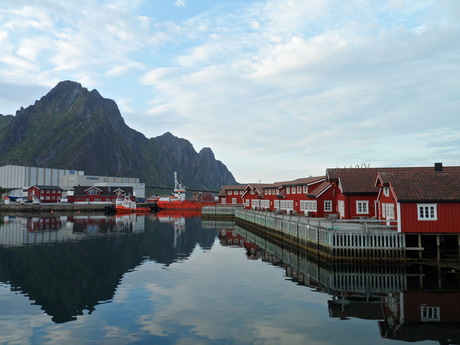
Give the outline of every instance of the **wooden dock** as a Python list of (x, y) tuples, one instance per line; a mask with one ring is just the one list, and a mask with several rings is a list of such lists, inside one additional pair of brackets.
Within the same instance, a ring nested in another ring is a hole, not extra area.
[[(292, 246), (300, 247), (311, 253), (323, 258), (345, 261), (385, 261), (389, 262), (406, 260), (408, 251), (419, 251), (424, 249), (420, 247), (407, 248), (406, 243), (406, 238), (404, 234), (398, 233), (394, 222), (385, 222), (369, 219), (344, 220), (321, 218), (315, 218), (296, 215), (286, 215), (263, 211), (247, 210), (240, 208), (233, 208), (233, 216), (236, 224), (268, 236), (273, 240)], [(202, 217), (207, 218), (208, 214), (215, 218), (221, 211), (228, 218), (231, 210), (227, 207), (220, 210), (218, 206), (212, 209), (203, 209)]]

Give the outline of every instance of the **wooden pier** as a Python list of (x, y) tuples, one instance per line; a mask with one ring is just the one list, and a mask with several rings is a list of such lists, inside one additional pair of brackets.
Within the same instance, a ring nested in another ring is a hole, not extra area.
[[(233, 208), (233, 216), (236, 224), (267, 236), (274, 241), (287, 245), (300, 247), (321, 258), (355, 262), (362, 261), (368, 262), (379, 261), (385, 261), (390, 262), (407, 260), (408, 256), (406, 255), (408, 251), (422, 251), (423, 247), (407, 247), (405, 235), (397, 232), (395, 222), (385, 222), (369, 219), (344, 220), (321, 218), (315, 218), (296, 215), (286, 215), (263, 211), (247, 210), (240, 208)], [(228, 218), (230, 213), (230, 208), (224, 208), (214, 207), (213, 209), (207, 208), (203, 210), (202, 216), (206, 219), (209, 214), (215, 217), (221, 212)]]

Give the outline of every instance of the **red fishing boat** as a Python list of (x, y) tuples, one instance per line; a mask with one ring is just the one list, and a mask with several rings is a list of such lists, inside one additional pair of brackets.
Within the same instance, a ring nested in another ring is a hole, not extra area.
[(129, 196), (124, 196), (126, 197), (117, 197), (115, 204), (115, 210), (117, 214), (138, 213), (147, 213), (151, 212), (151, 208), (149, 207), (139, 207), (136, 202), (132, 200)]
[(158, 208), (165, 210), (181, 210), (185, 209), (192, 210), (201, 210), (202, 207), (209, 206), (215, 206), (217, 203), (212, 196), (210, 197), (207, 195), (205, 196), (201, 194), (195, 193), (192, 200), (186, 199), (186, 189), (178, 182), (177, 178), (177, 174), (175, 171), (174, 176), (175, 182), (175, 186), (173, 195), (167, 197), (163, 197), (159, 198), (156, 202)]

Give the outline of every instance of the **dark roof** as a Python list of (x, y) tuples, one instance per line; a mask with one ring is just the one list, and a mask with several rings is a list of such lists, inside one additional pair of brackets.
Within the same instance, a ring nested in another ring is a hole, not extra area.
[(30, 187), (35, 187), (41, 190), (62, 190), (62, 188), (58, 186), (39, 185), (34, 185)]
[(399, 172), (383, 172), (379, 173), (378, 177), (382, 183), (391, 185), (399, 202), (410, 201), (460, 201), (460, 172), (431, 171), (429, 172)]
[[(375, 184), (375, 181), (379, 172), (411, 172), (415, 173), (430, 172), (434, 172), (434, 167), (385, 167), (383, 168), (333, 168), (327, 169), (326, 176), (328, 181), (338, 181), (341, 189), (344, 194), (378, 194), (378, 189)], [(460, 166), (447, 166), (442, 168), (444, 172), (460, 172)]]
[(224, 193), (228, 190), (243, 190), (245, 189), (247, 185), (225, 185), (220, 188), (220, 190), (218, 196), (226, 196), (226, 193)]
[(268, 188), (276, 186), (293, 186), (306, 185), (317, 182), (321, 180), (325, 179), (325, 176), (316, 176), (318, 177), (299, 178), (295, 180), (280, 182), (276, 182), (273, 184), (266, 187), (264, 188)]
[(306, 195), (309, 197), (315, 197), (315, 198), (322, 194), (324, 191), (331, 187), (331, 183), (327, 181), (323, 181), (315, 188), (310, 192)]
[(134, 195), (133, 194), (133, 187), (123, 186), (124, 187), (112, 186), (74, 186), (73, 188), (75, 197), (76, 196), (81, 195), (86, 195), (87, 190), (92, 188), (97, 189), (101, 191), (101, 195), (111, 196), (115, 195), (117, 190), (121, 190), (126, 194)]

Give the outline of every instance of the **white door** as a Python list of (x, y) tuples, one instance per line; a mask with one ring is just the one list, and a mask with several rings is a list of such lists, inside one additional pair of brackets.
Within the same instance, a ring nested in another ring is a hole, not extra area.
[(344, 201), (342, 200), (338, 200), (338, 206), (339, 218), (341, 219), (345, 217), (345, 210)]

